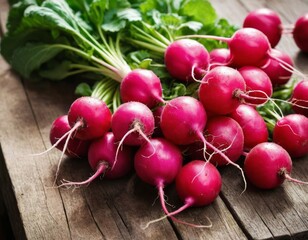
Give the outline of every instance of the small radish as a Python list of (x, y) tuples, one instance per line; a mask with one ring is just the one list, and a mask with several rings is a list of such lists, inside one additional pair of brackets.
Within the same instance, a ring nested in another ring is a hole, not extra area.
[[(128, 174), (132, 170), (133, 162), (133, 152), (131, 147), (127, 146), (122, 146), (117, 153), (118, 144), (115, 140), (113, 132), (108, 132), (101, 137), (97, 139), (92, 142), (89, 148), (88, 155), (88, 160), (91, 167), (94, 173), (90, 178), (84, 181), (80, 182), (75, 182), (64, 180), (60, 187), (65, 186), (78, 186), (90, 184), (94, 180), (101, 176), (107, 179), (113, 179), (120, 178)], [(117, 156), (117, 162), (115, 162)]]
[(248, 14), (245, 18), (243, 23), (243, 27), (247, 28), (248, 27), (257, 29), (264, 33), (267, 36), (272, 48), (274, 48), (279, 42), (281, 38), (282, 32), (282, 23), (280, 17), (278, 13), (270, 9), (266, 8), (262, 8), (255, 10), (248, 13)]
[(210, 60), (210, 68), (212, 68), (221, 65), (227, 65), (230, 61), (230, 50), (226, 48), (216, 48), (209, 52)]
[(202, 80), (198, 91), (199, 99), (202, 103), (206, 111), (209, 111), (213, 113), (223, 115), (231, 113), (241, 102), (240, 98), (236, 96), (239, 93), (243, 93), (246, 89), (246, 85), (244, 80), (240, 73), (236, 70), (232, 68), (224, 66), (218, 66), (208, 72)]
[(273, 130), (273, 141), (278, 144), (282, 146), (283, 148), (287, 150), (291, 157), (302, 157), (308, 154), (308, 118), (303, 115), (299, 114), (291, 114), (281, 118), (277, 121)]
[[(70, 157), (77, 157), (79, 158), (87, 156), (90, 141), (86, 141), (78, 139), (74, 137), (71, 137), (68, 141), (66, 147), (65, 145), (67, 137), (63, 138), (61, 137), (65, 134), (71, 130), (71, 128), (68, 122), (68, 118), (66, 114), (61, 116), (57, 117), (52, 124), (49, 135), (50, 141), (52, 145), (55, 145), (55, 147), (62, 151), (66, 151), (64, 153)], [(58, 142), (58, 140), (62, 138), (61, 142)]]
[(294, 87), (292, 95), (290, 100), (292, 104), (292, 108), (295, 113), (301, 114), (306, 116), (307, 118), (308, 116), (308, 81), (306, 80), (301, 80), (303, 81), (299, 81)]
[(237, 121), (241, 127), (243, 131), (244, 137), (244, 149), (248, 150), (260, 143), (262, 142), (266, 142), (267, 141), (269, 136), (267, 127), (265, 121), (256, 109), (248, 105), (244, 104), (240, 104), (230, 115), (230, 117)]
[[(260, 63), (261, 69), (268, 75), (271, 80), (273, 86), (277, 86), (285, 84), (289, 81), (292, 75), (297, 70), (294, 70), (294, 64), (292, 58), (287, 54), (279, 50), (275, 49), (271, 49), (270, 54), (271, 55), (267, 57), (262, 61)], [(298, 74), (302, 75), (302, 72)]]
[(112, 131), (114, 134), (116, 141), (121, 141), (120, 145), (124, 144), (132, 146), (138, 146), (147, 141), (149, 137), (153, 134), (155, 123), (153, 114), (151, 110), (144, 104), (140, 102), (136, 102), (132, 101), (133, 102), (128, 102), (121, 104), (119, 108), (115, 111), (112, 117), (111, 125)]
[(200, 135), (201, 136), (207, 121), (207, 116), (205, 111), (201, 103), (196, 99), (192, 97), (186, 96), (182, 96), (173, 99), (168, 102), (165, 106), (161, 114), (161, 119), (160, 123), (161, 129), (165, 138), (178, 145), (185, 145), (190, 144), (200, 139)]
[(163, 138), (153, 138), (148, 142), (144, 144), (139, 148), (135, 154), (134, 161), (134, 167), (137, 175), (140, 179), (149, 184), (155, 186), (158, 190), (161, 203), (164, 212), (168, 213), (165, 205), (164, 194), (164, 190), (165, 186), (173, 182), (181, 168), (183, 163), (183, 158), (180, 149), (175, 145)]
[[(243, 131), (240, 125), (233, 119), (229, 117), (223, 116), (218, 116), (209, 119), (206, 126), (205, 130), (205, 134), (206, 140), (214, 146), (225, 154), (231, 162), (236, 162), (240, 157), (243, 153), (244, 147), (244, 138)], [(218, 166), (222, 166), (227, 164), (230, 162), (225, 160), (220, 154), (210, 147), (206, 151), (209, 156), (210, 162)]]
[(112, 114), (110, 110), (104, 102), (96, 98), (92, 97), (80, 97), (72, 103), (68, 112), (68, 120), (70, 125), (72, 129), (75, 133), (75, 137), (84, 140), (88, 140), (97, 138), (102, 136), (110, 129), (111, 125), (111, 118)]
[(194, 206), (203, 206), (211, 204), (217, 197), (220, 192), (222, 183), (221, 176), (219, 172), (215, 166), (209, 162), (205, 162), (200, 160), (193, 160), (182, 167), (178, 174), (176, 178), (176, 190), (180, 198), (185, 204), (187, 207)]
[(200, 79), (203, 77), (209, 66), (209, 54), (206, 48), (200, 43), (194, 40), (190, 39), (181, 39), (173, 42), (169, 44), (165, 51), (165, 57), (164, 55), (165, 63), (166, 67), (171, 76), (177, 79), (185, 82), (194, 80), (195, 79)]
[(304, 15), (300, 17), (299, 17), (295, 23), (293, 31), (293, 37), (296, 44), (301, 51), (308, 53), (308, 13)]
[(292, 168), (292, 161), (290, 156), (286, 150), (278, 144), (271, 142), (265, 142), (257, 145), (249, 151), (244, 162), (244, 170), (247, 177), (252, 184), (257, 187), (263, 189), (273, 189), (279, 186), (283, 183), (285, 179), (295, 182), (304, 184), (308, 184), (299, 180), (293, 179), (290, 175)]
[(246, 66), (239, 69), (238, 70), (240, 74), (241, 74), (245, 81), (246, 85), (246, 94), (256, 98), (250, 100), (249, 103), (257, 105), (264, 103), (272, 96), (273, 91), (273, 87), (270, 79), (268, 75), (261, 69), (257, 67), (251, 66)]
[(120, 87), (120, 92), (121, 98), (123, 102), (136, 101), (143, 103), (150, 108), (156, 107), (159, 103), (164, 103), (162, 96), (162, 86), (160, 80), (154, 73), (155, 72), (145, 69), (135, 69), (130, 72), (122, 79)]

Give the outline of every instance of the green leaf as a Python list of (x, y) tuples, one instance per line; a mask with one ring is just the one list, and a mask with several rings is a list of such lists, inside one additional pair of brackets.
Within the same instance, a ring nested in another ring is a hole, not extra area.
[(203, 26), (202, 23), (195, 21), (187, 21), (189, 22), (185, 22), (180, 25), (179, 29), (182, 28), (187, 28), (195, 32), (197, 32), (202, 29)]
[(117, 19), (114, 20), (109, 22), (102, 25), (102, 29), (107, 32), (117, 32), (124, 28), (126, 25), (126, 24), (125, 20)]
[(216, 21), (217, 17), (215, 10), (212, 6), (210, 2), (207, 0), (192, 0), (188, 1), (185, 1), (180, 11), (180, 15), (189, 16), (195, 21), (201, 22), (201, 23), (205, 25), (212, 24)]
[(142, 19), (140, 12), (135, 9), (131, 8), (125, 8), (127, 9), (122, 9), (118, 10), (117, 15), (118, 18), (120, 19), (124, 19), (130, 22), (137, 21), (141, 21)]
[(75, 94), (81, 96), (91, 96), (92, 92), (92, 90), (89, 84), (85, 83), (80, 83), (76, 88), (75, 90)]
[(62, 62), (56, 60), (54, 61), (48, 62), (47, 67), (45, 68), (40, 68), (38, 72), (39, 76), (40, 76), (47, 79), (54, 80), (61, 80), (68, 76), (70, 72), (71, 66), (71, 62), (66, 60)]
[(44, 44), (27, 44), (27, 45), (20, 47), (19, 48), (15, 50), (10, 63), (14, 69), (15, 69), (23, 76), (27, 78), (29, 78), (31, 73), (35, 70), (39, 68), (42, 64), (48, 61), (54, 57), (62, 51), (63, 51), (63, 47), (58, 47), (58, 45), (52, 44), (54, 45)]

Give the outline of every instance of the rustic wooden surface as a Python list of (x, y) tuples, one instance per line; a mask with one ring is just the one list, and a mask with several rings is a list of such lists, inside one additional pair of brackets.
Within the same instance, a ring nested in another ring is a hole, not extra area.
[[(50, 145), (48, 135), (51, 122), (58, 116), (66, 113), (70, 104), (74, 98), (74, 82), (51, 83), (46, 81), (38, 84), (18, 77), (0, 57), (0, 142), (1, 146), (0, 159), (0, 186), (3, 198), (16, 239), (272, 239), (308, 239), (308, 187), (287, 182), (274, 191), (260, 191), (249, 185), (247, 191), (241, 195), (243, 183), (239, 172), (231, 167), (221, 169), (223, 180), (222, 192), (216, 201), (208, 207), (190, 209), (177, 216), (183, 220), (200, 224), (208, 224), (207, 217), (212, 221), (213, 227), (209, 229), (194, 229), (165, 219), (144, 229), (142, 227), (146, 222), (163, 216), (157, 197), (156, 189), (143, 183), (133, 175), (117, 181), (100, 180), (94, 182), (87, 187), (73, 190), (53, 187), (54, 175), (59, 156), (59, 151), (52, 151), (47, 154), (39, 156), (30, 155), (46, 150)], [(308, 11), (308, 1), (300, 0), (274, 0), (270, 1), (260, 0), (211, 0), (219, 15), (225, 17), (232, 23), (240, 26), (245, 15), (248, 11), (261, 7), (268, 7), (279, 12), (284, 23), (291, 24), (302, 14)], [(91, 174), (91, 170), (85, 160), (65, 159), (61, 167), (59, 179), (83, 180)], [(284, 36), (278, 47), (292, 56), (298, 69), (308, 75), (308, 56), (299, 52), (290, 36)], [(308, 182), (308, 158), (294, 160), (293, 176)], [(0, 34), (5, 31), (5, 21), (8, 9), (6, 1), (0, 0)], [(178, 207), (181, 203), (177, 200), (173, 187), (169, 186), (166, 190), (170, 202)]]

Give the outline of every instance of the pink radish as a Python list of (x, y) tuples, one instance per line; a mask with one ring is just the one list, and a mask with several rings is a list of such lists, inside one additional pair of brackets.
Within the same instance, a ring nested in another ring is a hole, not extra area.
[(264, 71), (257, 67), (251, 66), (246, 66), (239, 69), (238, 70), (244, 79), (246, 84), (246, 94), (256, 98), (250, 100), (249, 103), (257, 105), (264, 103), (272, 96), (273, 88), (271, 81), (269, 77)]
[(165, 51), (165, 64), (167, 69), (171, 76), (177, 79), (185, 82), (194, 80), (195, 79), (200, 79), (203, 77), (209, 66), (209, 54), (206, 48), (200, 43), (194, 40), (190, 39), (181, 39), (173, 42), (169, 44)]
[(199, 99), (202, 103), (205, 109), (213, 113), (223, 115), (231, 113), (241, 102), (240, 98), (237, 95), (242, 93), (246, 91), (246, 85), (244, 80), (240, 73), (236, 70), (232, 68), (224, 66), (218, 66), (208, 72), (202, 80), (198, 90)]
[(71, 105), (68, 114), (68, 120), (70, 125), (75, 133), (76, 138), (84, 140), (94, 139), (102, 136), (110, 129), (111, 125), (111, 116), (112, 116), (111, 112), (107, 106), (104, 102), (96, 98), (90, 97), (82, 97), (75, 100)]
[(299, 17), (295, 23), (293, 31), (293, 37), (295, 42), (300, 50), (304, 52), (308, 52), (308, 13), (304, 15), (300, 17)]
[(281, 38), (282, 32), (282, 23), (280, 17), (277, 12), (267, 8), (261, 8), (256, 10), (255, 10), (248, 13), (248, 14), (245, 18), (243, 23), (243, 27), (247, 28), (248, 27), (257, 29), (264, 33), (267, 37), (270, 43), (271, 43), (271, 47), (274, 48), (279, 42)]
[(164, 137), (169, 140), (175, 144), (182, 145), (186, 145), (194, 142), (200, 139), (200, 135), (201, 136), (207, 121), (207, 116), (205, 111), (202, 105), (199, 101), (192, 97), (187, 96), (183, 96), (172, 99), (168, 102), (164, 108), (161, 114), (161, 119), (160, 124)]
[(276, 188), (282, 184), (286, 179), (295, 182), (299, 183), (308, 184), (299, 180), (293, 179), (290, 175), (292, 168), (292, 161), (290, 156), (286, 150), (279, 145), (275, 143), (271, 142), (265, 142), (257, 145), (253, 148), (248, 153), (244, 162), (244, 170), (247, 177), (252, 184), (257, 187), (263, 189), (271, 189)]
[[(81, 140), (74, 137), (71, 137), (68, 141), (66, 148), (65, 145), (67, 138), (68, 137), (64, 138), (61, 137), (71, 130), (71, 128), (68, 122), (68, 118), (66, 114), (61, 116), (57, 117), (52, 124), (51, 127), (49, 135), (50, 141), (52, 145), (55, 145), (55, 147), (62, 151), (66, 151), (64, 153), (70, 157), (78, 157), (78, 158), (87, 156), (89, 146), (90, 142), (88, 141)], [(59, 142), (57, 141), (62, 138), (63, 139)]]
[(135, 102), (131, 102), (123, 103), (114, 113), (112, 117), (111, 125), (112, 131), (114, 134), (116, 141), (120, 141), (122, 146), (122, 143), (132, 146), (138, 146), (147, 141), (149, 137), (153, 134), (155, 124), (154, 117), (152, 111), (144, 104), (139, 102)]
[[(244, 138), (243, 131), (239, 124), (233, 119), (229, 117), (223, 116), (214, 117), (209, 119), (206, 126), (205, 130), (205, 134), (206, 140), (214, 146), (225, 154), (232, 162), (236, 162), (240, 157), (243, 153), (244, 147)], [(213, 149), (210, 146), (206, 151), (209, 156), (209, 161), (215, 165), (221, 166), (225, 165), (229, 163), (229, 161), (227, 161), (219, 154)]]
[(302, 80), (297, 83), (294, 88), (293, 91), (291, 98), (292, 108), (295, 113), (301, 114), (306, 116), (307, 118), (308, 116), (308, 81), (306, 80)]
[(256, 145), (262, 142), (266, 142), (267, 141), (269, 136), (267, 127), (265, 121), (256, 109), (248, 105), (244, 104), (240, 104), (230, 115), (230, 117), (237, 121), (241, 127), (243, 131), (244, 137), (244, 149), (248, 150), (255, 146)]
[(147, 183), (154, 186), (158, 189), (160, 199), (162, 207), (165, 213), (168, 214), (168, 210), (166, 209), (164, 195), (164, 189), (166, 185), (168, 185), (174, 181), (176, 177), (182, 166), (183, 158), (180, 149), (175, 145), (163, 138), (152, 139), (140, 147), (135, 154), (134, 163), (134, 167), (136, 171), (137, 176), (142, 180)]
[[(270, 56), (265, 58), (264, 60), (260, 62), (261, 69), (268, 75), (271, 80), (273, 86), (277, 86), (285, 84), (289, 81), (291, 77), (294, 72), (298, 73), (297, 70), (294, 70), (294, 64), (292, 58), (287, 54), (279, 50), (275, 49), (271, 49), (270, 54)], [(300, 76), (303, 73), (299, 73)]]
[(153, 71), (148, 70), (144, 69), (135, 69), (128, 73), (122, 80), (120, 87), (120, 92), (121, 98), (123, 102), (136, 101), (140, 102), (146, 105), (150, 108), (156, 107), (159, 103), (164, 103), (162, 96), (162, 86), (159, 78), (155, 75)]
[(230, 50), (226, 48), (216, 48), (218, 49), (213, 49), (213, 50), (209, 52), (210, 60), (210, 68), (212, 68), (221, 65), (227, 65), (230, 61)]
[[(127, 146), (122, 146), (118, 152), (118, 144), (115, 140), (113, 132), (108, 132), (101, 137), (97, 139), (92, 142), (89, 148), (88, 155), (88, 160), (91, 167), (94, 173), (91, 177), (84, 181), (80, 182), (75, 182), (64, 180), (60, 187), (65, 186), (78, 186), (90, 184), (92, 182), (100, 176), (104, 176), (104, 178), (109, 179), (113, 179), (120, 178), (128, 174), (132, 170), (133, 162), (133, 154), (131, 147)], [(115, 162), (117, 156), (117, 162)]]
[(308, 154), (308, 118), (303, 115), (299, 114), (291, 114), (281, 118), (277, 121), (273, 130), (273, 141), (278, 144), (282, 146), (283, 148), (287, 150), (291, 157), (302, 157)]
[(203, 206), (211, 204), (217, 197), (221, 189), (222, 182), (221, 177), (219, 172), (215, 166), (209, 162), (205, 162), (200, 160), (193, 160), (182, 167), (178, 174), (176, 178), (176, 190), (180, 198), (185, 204), (185, 208), (192, 206)]

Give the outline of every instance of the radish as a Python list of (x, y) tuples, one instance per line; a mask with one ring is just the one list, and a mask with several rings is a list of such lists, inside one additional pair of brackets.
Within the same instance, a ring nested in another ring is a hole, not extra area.
[[(152, 139), (141, 146), (140, 147), (135, 154), (134, 161), (134, 167), (137, 175), (140, 179), (149, 184), (155, 186), (158, 190), (161, 203), (164, 212), (168, 214), (168, 210), (166, 209), (164, 197), (164, 190), (165, 186), (173, 182), (182, 166), (183, 162), (183, 158), (180, 149), (175, 145), (167, 140), (163, 138), (155, 138), (157, 139)], [(155, 149), (153, 154), (153, 148)]]
[(169, 44), (165, 51), (164, 60), (165, 58), (165, 64), (167, 69), (171, 76), (179, 80), (184, 81), (191, 81), (195, 79), (201, 79), (204, 75), (208, 69), (209, 65), (209, 54), (206, 48), (200, 43), (194, 40), (190, 39), (181, 39), (173, 42)]
[(161, 129), (165, 138), (178, 145), (185, 145), (190, 144), (198, 140), (203, 137), (202, 133), (206, 124), (207, 116), (205, 111), (201, 103), (196, 99), (192, 97), (186, 96), (182, 96), (173, 99), (168, 102), (165, 106), (161, 114), (161, 119), (160, 123)]
[(287, 54), (279, 50), (275, 49), (271, 49), (271, 51), (270, 56), (267, 56), (264, 60), (260, 62), (261, 69), (268, 75), (271, 81), (273, 86), (277, 86), (285, 84), (289, 81), (291, 77), (294, 72), (301, 76), (304, 75), (293, 68), (294, 64), (292, 58)]
[[(52, 145), (53, 145), (60, 150), (66, 152), (64, 153), (70, 157), (76, 157), (81, 158), (87, 156), (90, 141), (86, 141), (78, 139), (75, 137), (71, 137), (68, 141), (67, 146), (65, 146), (66, 141), (67, 137), (66, 138), (62, 138), (63, 134), (64, 135), (71, 130), (71, 128), (68, 122), (68, 118), (66, 114), (61, 116), (57, 117), (52, 124), (51, 127), (49, 135), (50, 141)], [(61, 139), (59, 143), (58, 140)]]
[(180, 198), (185, 204), (181, 209), (182, 210), (188, 207), (193, 206), (203, 206), (211, 204), (217, 197), (220, 192), (222, 183), (221, 176), (219, 172), (215, 166), (209, 162), (205, 162), (200, 160), (193, 160), (182, 167), (178, 174), (176, 178), (176, 191)]
[(230, 117), (237, 121), (241, 127), (243, 131), (244, 137), (244, 149), (248, 150), (260, 143), (262, 142), (266, 142), (267, 141), (269, 136), (267, 127), (265, 121), (256, 109), (248, 105), (244, 104), (240, 104), (230, 115)]
[(153, 134), (155, 123), (153, 114), (151, 110), (144, 104), (140, 102), (135, 102), (127, 102), (122, 104), (114, 113), (112, 117), (111, 124), (112, 131), (114, 134), (116, 140), (121, 142), (119, 146), (123, 144), (134, 146), (138, 146), (147, 141), (149, 137)]
[(231, 113), (241, 102), (240, 97), (236, 96), (246, 91), (246, 85), (244, 80), (240, 73), (236, 70), (232, 68), (224, 66), (218, 66), (208, 72), (202, 80), (198, 92), (199, 100), (201, 101), (206, 111), (209, 111), (213, 113), (223, 115)]
[(293, 31), (293, 37), (296, 44), (300, 50), (304, 52), (308, 52), (308, 13), (304, 15), (300, 17), (299, 17), (295, 23)]
[(264, 33), (267, 37), (270, 43), (272, 48), (274, 48), (279, 42), (281, 38), (282, 34), (282, 23), (280, 17), (278, 13), (270, 9), (266, 8), (261, 8), (256, 10), (255, 10), (248, 13), (243, 22), (243, 27), (247, 28), (248, 27), (257, 29)]
[(179, 198), (183, 201), (184, 205), (178, 209), (172, 212), (166, 212), (167, 216), (168, 216), (175, 221), (178, 222), (195, 227), (211, 227), (211, 225), (198, 225), (181, 221), (173, 216), (179, 213), (190, 207), (198, 207), (205, 206), (210, 204), (216, 199), (220, 192), (222, 183), (221, 176), (219, 172), (213, 164), (199, 160), (193, 160), (182, 167), (177, 176), (175, 181), (176, 185), (176, 190)]
[(210, 62), (210, 68), (221, 65), (225, 65), (229, 63), (230, 61), (230, 50), (226, 48), (216, 48), (218, 49), (213, 49), (213, 50), (209, 52)]
[[(240, 157), (243, 153), (244, 147), (244, 136), (243, 131), (240, 125), (233, 119), (229, 117), (223, 116), (218, 116), (209, 119), (206, 126), (205, 130), (205, 134), (206, 140), (226, 155), (231, 162), (236, 162)], [(228, 164), (229, 162), (217, 152), (210, 147), (206, 151), (209, 156), (210, 162), (218, 166), (222, 166)]]
[(246, 94), (256, 98), (251, 100), (248, 102), (252, 104), (259, 105), (265, 103), (272, 95), (273, 91), (273, 87), (271, 81), (269, 77), (264, 71), (257, 67), (251, 66), (246, 66), (239, 69), (238, 70), (240, 74), (241, 74), (245, 81), (246, 85)]
[(249, 151), (244, 162), (244, 170), (247, 177), (252, 184), (257, 187), (263, 189), (273, 189), (279, 186), (283, 183), (285, 179), (295, 182), (304, 184), (308, 184), (308, 183), (297, 180), (291, 177), (290, 174), (292, 170), (292, 161), (290, 156), (286, 150), (278, 144), (271, 142), (265, 142), (257, 145)]
[(292, 95), (290, 100), (291, 100), (293, 112), (304, 115), (307, 117), (308, 117), (308, 81), (304, 80), (300, 81), (294, 86), (294, 87)]
[(84, 140), (88, 140), (97, 138), (102, 136), (110, 129), (111, 125), (111, 116), (112, 116), (111, 112), (107, 106), (104, 102), (96, 98), (90, 97), (80, 97), (73, 102), (70, 107), (68, 113), (68, 121), (74, 133), (76, 138)]
[[(89, 184), (93, 181), (100, 176), (104, 176), (104, 178), (109, 179), (114, 179), (123, 177), (129, 173), (132, 169), (133, 163), (133, 155), (132, 148), (128, 146), (122, 146), (118, 152), (118, 145), (112, 132), (108, 132), (100, 138), (94, 140), (91, 144), (89, 148), (88, 155), (88, 160), (91, 167), (94, 173), (91, 177), (84, 181), (80, 182), (75, 182), (64, 180), (60, 186), (60, 187), (67, 186), (80, 186)], [(117, 156), (117, 162), (115, 162)]]
[(308, 154), (308, 118), (303, 115), (299, 114), (291, 114), (281, 118), (277, 121), (273, 130), (273, 141), (278, 144), (282, 146), (283, 148), (287, 150), (291, 157), (302, 157)]
[(145, 69), (135, 69), (128, 73), (122, 80), (120, 87), (120, 93), (122, 102), (137, 101), (142, 103), (146, 105), (150, 108), (156, 107), (159, 103), (164, 103), (162, 96), (162, 86), (160, 80), (154, 73), (155, 72)]

